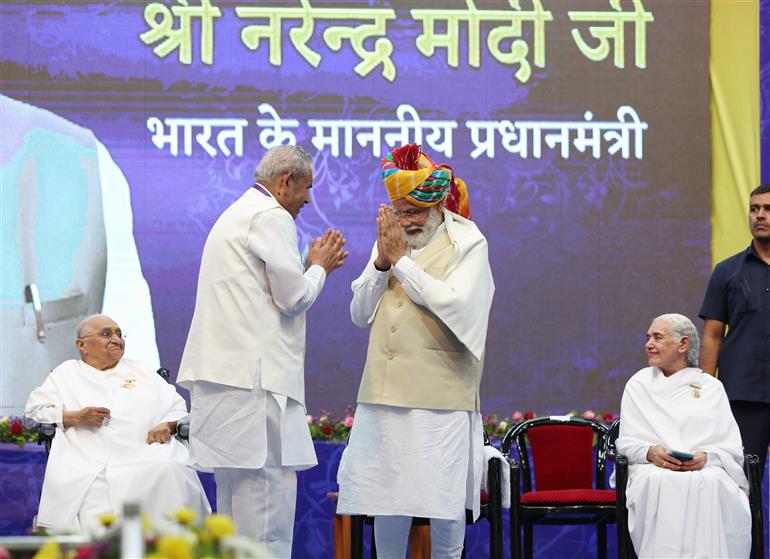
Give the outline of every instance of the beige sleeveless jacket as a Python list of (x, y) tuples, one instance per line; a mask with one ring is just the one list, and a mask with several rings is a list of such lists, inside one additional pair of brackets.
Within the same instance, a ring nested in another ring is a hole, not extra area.
[[(479, 388), (484, 359), (478, 360), (431, 311), (412, 302), (395, 277), (391, 277), (386, 291), (382, 297), (372, 323), (366, 362), (358, 397), (358, 403), (382, 404), (402, 407), (444, 410), (479, 410)], [(427, 246), (414, 260), (421, 268), (435, 278), (443, 280), (458, 256), (446, 230)]]

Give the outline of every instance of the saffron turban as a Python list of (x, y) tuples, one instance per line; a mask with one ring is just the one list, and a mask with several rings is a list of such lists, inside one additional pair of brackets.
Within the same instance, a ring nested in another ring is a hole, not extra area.
[(445, 208), (470, 220), (467, 186), (463, 181), (455, 176), (451, 167), (445, 164), (437, 164), (421, 150), (420, 145), (408, 144), (395, 149), (382, 160), (382, 177), (391, 202), (404, 198), (410, 203), (419, 207), (432, 207), (446, 200)]

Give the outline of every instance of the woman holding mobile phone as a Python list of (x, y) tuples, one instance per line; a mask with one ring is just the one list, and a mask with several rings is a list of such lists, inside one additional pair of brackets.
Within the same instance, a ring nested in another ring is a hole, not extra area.
[(628, 381), (622, 397), (620, 435), (616, 444), (618, 452), (628, 457), (629, 473), (626, 493), (630, 535), (639, 558), (682, 557), (749, 557), (751, 545), (748, 483), (743, 471), (743, 450), (740, 434), (721, 382), (698, 368), (699, 338), (694, 324), (681, 314), (666, 314), (655, 319), (648, 331), (645, 346), (649, 366), (639, 371)]

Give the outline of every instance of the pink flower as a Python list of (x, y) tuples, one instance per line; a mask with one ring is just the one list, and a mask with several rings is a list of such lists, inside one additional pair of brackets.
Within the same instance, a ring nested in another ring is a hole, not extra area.
[(345, 417), (344, 423), (345, 427), (350, 428), (352, 428), (354, 419), (353, 415), (349, 415)]
[(314, 418), (312, 415), (308, 414), (309, 415), (306, 415), (307, 424), (310, 425), (314, 423)]
[(10, 427), (10, 433), (13, 435), (21, 435), (23, 432), (23, 426), (21, 420), (17, 419), (16, 419), (11, 422)]
[(517, 423), (521, 421), (523, 419), (524, 415), (521, 411), (517, 410), (513, 413), (512, 418), (512, 420)]
[(75, 557), (75, 559), (91, 559), (94, 555), (94, 548), (90, 546), (86, 546), (77, 550)]
[(596, 418), (597, 417), (596, 413), (592, 410), (591, 411), (590, 409), (583, 412), (582, 417), (586, 419), (590, 419), (591, 420)]
[(0, 559), (11, 559), (11, 557), (10, 553), (5, 547), (1, 546), (0, 547)]

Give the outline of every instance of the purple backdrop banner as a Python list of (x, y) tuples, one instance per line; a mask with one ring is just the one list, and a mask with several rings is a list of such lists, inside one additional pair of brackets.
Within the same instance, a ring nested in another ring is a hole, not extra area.
[[(573, 408), (617, 411), (624, 382), (645, 363), (641, 345), (651, 318), (666, 311), (697, 315), (710, 266), (708, 3), (698, 1), (594, 0), (567, 2), (544, 0), (331, 1), (327, 0), (108, 2), (82, 0), (75, 2), (4, 2), (1, 65), (4, 95), (42, 109), (90, 131), (103, 144), (127, 181), (133, 218), (133, 238), (150, 292), (160, 361), (172, 371), (178, 367), (193, 309), (200, 254), (208, 231), (219, 214), (251, 184), (255, 164), (268, 146), (294, 140), (315, 157), (313, 201), (297, 221), (301, 246), (330, 226), (344, 231), (351, 254), (346, 266), (332, 275), (308, 319), (307, 387), (309, 411), (341, 411), (355, 400), (368, 335), (349, 320), (350, 283), (363, 269), (375, 237), (375, 208), (387, 198), (379, 177), (380, 159), (402, 141), (418, 141), (437, 161), (450, 163), (469, 186), (473, 218), (487, 237), (497, 289), (490, 324), (482, 392), (483, 412), (563, 412)], [(43, 377), (48, 372), (30, 362), (4, 374)], [(25, 233), (8, 229), (8, 255)], [(69, 184), (61, 180), (48, 196), (66, 195)], [(70, 234), (59, 229), (50, 233), (51, 242)], [(3, 305), (22, 295), (3, 291)], [(7, 173), (15, 172), (11, 157), (2, 163)], [(12, 411), (24, 402), (0, 403)], [(130, 309), (115, 319), (128, 322)]]
[(761, 156), (761, 175), (763, 184), (770, 183), (770, 38), (770, 0), (760, 0), (759, 4), (760, 10), (760, 27), (759, 31), (760, 47), (760, 66), (759, 70), (760, 82), (760, 134)]

